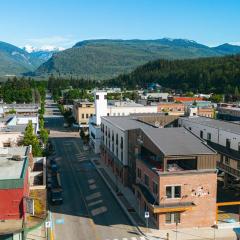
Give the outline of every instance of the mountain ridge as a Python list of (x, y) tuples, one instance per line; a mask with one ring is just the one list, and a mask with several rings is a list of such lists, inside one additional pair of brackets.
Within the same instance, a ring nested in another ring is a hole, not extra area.
[(37, 76), (47, 76), (48, 74), (67, 76), (65, 77), (74, 76), (90, 79), (100, 79), (98, 80), (113, 78), (120, 74), (129, 73), (137, 67), (151, 61), (159, 59), (167, 59), (171, 60), (178, 59), (186, 59), (206, 57), (215, 57), (240, 53), (240, 47), (229, 45), (227, 50), (220, 47), (212, 48), (192, 40), (182, 39), (175, 39), (163, 38), (161, 39), (149, 40), (131, 39), (133, 40), (111, 39), (102, 39), (84, 40), (76, 43), (73, 47), (60, 52), (56, 54), (46, 62), (41, 65), (33, 74)]

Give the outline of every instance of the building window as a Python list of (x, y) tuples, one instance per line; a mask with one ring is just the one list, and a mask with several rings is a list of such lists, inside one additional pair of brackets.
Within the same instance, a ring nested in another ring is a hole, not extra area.
[(229, 149), (230, 149), (231, 145), (231, 140), (230, 139), (226, 139), (226, 148)]
[(201, 129), (200, 134), (200, 138), (203, 138), (203, 131)]
[(167, 198), (180, 198), (181, 196), (181, 186), (167, 186), (166, 189), (166, 194)]
[(82, 119), (84, 119), (84, 114), (82, 114)]
[(96, 99), (98, 100), (99, 99), (99, 95), (96, 95)]
[(141, 169), (138, 168), (137, 171), (137, 177), (141, 179)]
[(240, 152), (240, 141), (238, 144), (238, 152)]
[(123, 161), (123, 151), (121, 151), (121, 161)]
[(104, 95), (104, 99), (107, 99), (107, 95)]
[(86, 118), (89, 118), (89, 114), (86, 114)]
[(179, 223), (180, 223), (180, 212), (175, 212), (177, 213), (166, 213), (165, 217), (166, 215), (165, 220), (166, 224)]
[(158, 193), (158, 184), (154, 182), (153, 183), (153, 192), (156, 196)]
[(144, 178), (144, 182), (146, 186), (149, 186), (149, 178), (145, 173)]
[(121, 145), (120, 146), (122, 150), (123, 148), (123, 137), (121, 137)]
[(116, 134), (116, 145), (118, 145), (118, 134)]
[(207, 140), (210, 141), (211, 141), (211, 133), (207, 133)]
[(4, 144), (3, 142), (3, 147), (11, 147), (11, 146), (10, 142), (5, 142)]
[(109, 113), (107, 113), (107, 116), (109, 116)]
[(228, 156), (225, 156), (225, 164), (229, 165), (230, 161)]

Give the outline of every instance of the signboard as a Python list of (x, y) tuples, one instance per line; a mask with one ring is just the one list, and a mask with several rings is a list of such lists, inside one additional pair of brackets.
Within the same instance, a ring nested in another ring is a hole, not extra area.
[(149, 212), (146, 211), (145, 214), (145, 218), (149, 218)]
[(47, 228), (51, 228), (51, 221), (46, 221), (45, 224), (46, 229)]
[(34, 199), (30, 198), (26, 198), (26, 212), (32, 215), (34, 215)]

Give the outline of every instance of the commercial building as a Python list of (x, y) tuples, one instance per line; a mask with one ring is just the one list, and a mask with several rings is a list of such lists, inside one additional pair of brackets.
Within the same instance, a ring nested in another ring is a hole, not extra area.
[(209, 227), (213, 225), (216, 219), (216, 194), (217, 182), (216, 167), (217, 153), (200, 139), (184, 128), (173, 128), (176, 124), (177, 117), (173, 116), (165, 116), (158, 114), (154, 116), (103, 117), (102, 118), (102, 134), (101, 157), (105, 164), (112, 170), (119, 182), (131, 188), (135, 193), (138, 203), (137, 208), (142, 215), (147, 210), (150, 214), (150, 219), (158, 229), (170, 229), (175, 228), (177, 222), (179, 228), (198, 227)]
[(106, 116), (127, 116), (131, 114), (140, 114), (157, 113), (157, 105), (155, 106), (145, 106), (141, 104), (138, 104), (132, 101), (120, 101), (108, 102), (107, 99), (107, 92), (105, 91), (96, 91), (94, 94), (95, 112), (95, 116), (91, 117), (89, 121), (89, 127), (90, 143), (95, 153), (100, 153), (101, 131), (100, 127), (101, 123), (101, 117)]
[(178, 116), (182, 115), (183, 116), (185, 112), (185, 105), (182, 103), (165, 102), (161, 102), (157, 104), (158, 108), (158, 112), (168, 113), (170, 115), (180, 115)]
[(215, 117), (215, 110), (214, 108), (210, 106), (211, 107), (205, 106), (206, 107), (201, 107), (190, 105), (186, 107), (186, 111), (185, 115), (188, 116), (192, 117), (195, 116), (200, 116), (204, 117), (213, 118)]
[(87, 128), (88, 126), (90, 117), (92, 117), (95, 113), (95, 107), (93, 102), (85, 101), (74, 101), (73, 110), (73, 116), (76, 122), (79, 126), (81, 128)]
[(179, 119), (179, 125), (186, 128), (205, 141), (219, 153), (219, 161), (216, 163), (219, 169), (225, 172), (225, 184), (227, 184), (229, 175), (236, 178), (240, 178), (240, 125), (238, 124), (225, 121), (202, 117), (184, 117)]

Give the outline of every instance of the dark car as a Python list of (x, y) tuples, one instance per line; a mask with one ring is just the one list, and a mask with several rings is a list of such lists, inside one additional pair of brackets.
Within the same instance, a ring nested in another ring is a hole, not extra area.
[(51, 192), (51, 196), (50, 194), (51, 198), (51, 203), (54, 204), (62, 204), (63, 202), (62, 189), (52, 189)]

